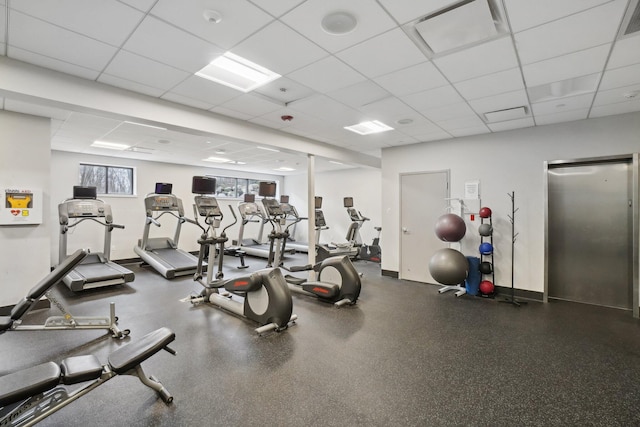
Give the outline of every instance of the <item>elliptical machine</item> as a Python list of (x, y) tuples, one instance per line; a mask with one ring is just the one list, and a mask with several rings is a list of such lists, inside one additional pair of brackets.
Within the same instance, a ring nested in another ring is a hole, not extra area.
[(348, 256), (336, 256), (327, 258), (313, 265), (309, 264), (304, 266), (284, 267), (282, 263), (282, 254), (286, 249), (286, 242), (289, 234), (288, 230), (295, 222), (283, 228), (282, 227), (286, 222), (286, 214), (280, 207), (279, 203), (273, 198), (276, 192), (276, 185), (274, 181), (267, 183), (261, 183), (260, 195), (265, 196), (262, 200), (268, 219), (272, 226), (272, 231), (269, 236), (270, 242), (270, 255), (269, 260), (276, 266), (284, 268), (292, 272), (313, 271), (316, 276), (316, 280), (309, 280), (288, 275), (284, 277), (288, 286), (291, 291), (309, 296), (315, 296), (321, 301), (333, 303), (337, 307), (356, 304), (361, 290), (361, 281), (358, 273)]
[(369, 218), (365, 217), (357, 210), (353, 206), (353, 197), (344, 197), (344, 207), (347, 208), (347, 212), (352, 222), (347, 232), (346, 239), (354, 244), (354, 246), (358, 247), (359, 251), (355, 259), (360, 259), (380, 263), (381, 261), (381, 248), (379, 244), (382, 227), (373, 227), (379, 233), (373, 240), (371, 245), (367, 245), (363, 243), (360, 233), (360, 229), (365, 221), (371, 220)]
[[(291, 295), (280, 270), (276, 268), (264, 269), (247, 275), (225, 280), (223, 270), (224, 245), (228, 240), (226, 230), (238, 222), (233, 208), (230, 208), (235, 221), (226, 226), (218, 236), (215, 230), (221, 226), (223, 215), (215, 196), (216, 179), (212, 177), (194, 176), (192, 183), (192, 192), (196, 194), (194, 208), (196, 222), (204, 231), (198, 242), (200, 246), (197, 269), (193, 279), (203, 285), (204, 289), (199, 295), (191, 296), (186, 299), (195, 305), (206, 302), (261, 324), (255, 331), (259, 334), (274, 330), (278, 332), (288, 328), (289, 322), (294, 322), (298, 316), (292, 313), (293, 307)], [(205, 252), (209, 247), (208, 264), (206, 279), (203, 275)], [(205, 227), (198, 222), (198, 217), (204, 217)], [(214, 278), (214, 267), (217, 257), (217, 271)], [(242, 302), (233, 297), (244, 297)], [(224, 287), (224, 292), (219, 291)]]

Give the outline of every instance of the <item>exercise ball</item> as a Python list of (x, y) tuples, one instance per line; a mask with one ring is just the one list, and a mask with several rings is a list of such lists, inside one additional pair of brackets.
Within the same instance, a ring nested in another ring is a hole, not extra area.
[(481, 262), (479, 266), (479, 271), (483, 274), (491, 274), (493, 270), (492, 269), (492, 264), (489, 262), (483, 261), (485, 262)]
[(494, 286), (492, 282), (487, 280), (482, 280), (479, 286), (479, 288), (481, 293), (486, 295), (491, 294), (494, 292)]
[(479, 252), (483, 255), (488, 255), (492, 254), (493, 250), (493, 248), (492, 244), (487, 242), (483, 242), (479, 247)]
[(465, 256), (459, 251), (449, 248), (443, 248), (434, 253), (429, 262), (429, 270), (433, 278), (439, 283), (446, 285), (458, 285), (464, 282), (468, 275), (469, 265)]
[(458, 242), (463, 238), (466, 232), (466, 225), (463, 219), (457, 215), (450, 212), (439, 217), (435, 226), (435, 233), (440, 240), (447, 242)]
[(481, 224), (478, 229), (480, 235), (483, 236), (491, 236), (493, 231), (491, 224), (485, 223), (486, 224)]
[(486, 207), (482, 207), (479, 212), (479, 216), (482, 218), (489, 218), (492, 216), (492, 212), (490, 208)]

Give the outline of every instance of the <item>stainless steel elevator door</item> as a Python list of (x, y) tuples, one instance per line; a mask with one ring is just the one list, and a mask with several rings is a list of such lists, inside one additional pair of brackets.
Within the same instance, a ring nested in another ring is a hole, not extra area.
[(631, 161), (612, 162), (574, 165), (548, 168), (548, 297), (604, 306), (628, 309), (632, 307), (632, 172)]

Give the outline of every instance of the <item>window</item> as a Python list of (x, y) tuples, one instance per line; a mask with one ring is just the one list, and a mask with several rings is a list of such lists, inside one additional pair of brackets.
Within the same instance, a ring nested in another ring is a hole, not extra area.
[(79, 173), (79, 183), (83, 186), (95, 186), (98, 194), (130, 195), (134, 195), (134, 169), (130, 167), (125, 167), (89, 164), (80, 164)]
[(254, 194), (258, 197), (259, 187), (259, 182), (266, 180), (262, 180), (238, 178), (224, 177), (208, 175), (216, 179), (216, 197), (229, 198), (243, 198), (245, 194)]

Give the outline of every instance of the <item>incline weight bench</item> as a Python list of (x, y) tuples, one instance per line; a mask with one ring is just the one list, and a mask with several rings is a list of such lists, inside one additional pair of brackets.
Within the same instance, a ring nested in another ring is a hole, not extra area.
[[(130, 330), (120, 330), (117, 325), (117, 318), (115, 314), (115, 303), (110, 303), (110, 317), (74, 317), (49, 293), (50, 289), (59, 282), (83, 260), (87, 255), (86, 251), (79, 249), (68, 257), (31, 289), (28, 294), (13, 307), (9, 316), (0, 316), (0, 334), (6, 331), (35, 330), (58, 330), (81, 329), (108, 329), (114, 338), (122, 338), (130, 334)], [(45, 294), (48, 298), (64, 314), (60, 316), (51, 316), (41, 325), (22, 325), (22, 317), (26, 315)]]
[[(125, 345), (108, 355), (108, 364), (102, 365), (94, 355), (68, 357), (59, 364), (49, 362), (28, 368), (0, 377), (0, 427), (32, 426), (117, 375), (136, 375), (142, 383), (151, 388), (168, 404), (173, 401), (173, 397), (155, 377), (147, 377), (140, 364), (163, 349), (173, 354), (176, 352), (167, 346), (175, 339), (175, 334), (167, 328), (160, 328), (131, 343)], [(76, 390), (68, 392), (64, 385), (72, 385), (84, 382), (88, 383)]]

